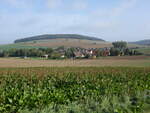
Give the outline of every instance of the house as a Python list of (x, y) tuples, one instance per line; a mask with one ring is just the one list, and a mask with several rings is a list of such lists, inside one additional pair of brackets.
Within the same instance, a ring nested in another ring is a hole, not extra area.
[(23, 56), (19, 58), (26, 59), (27, 59), (27, 56)]
[(110, 56), (110, 50), (107, 48), (106, 47), (103, 51), (102, 56)]
[(84, 58), (86, 56), (80, 51), (76, 51), (78, 52), (74, 52), (76, 58)]
[(27, 56), (24, 56), (24, 59), (27, 59)]
[(48, 59), (49, 55), (47, 54), (46, 54), (41, 57), (47, 59)]
[(65, 58), (65, 54), (66, 50), (65, 48), (58, 48), (60, 49), (56, 50), (58, 54), (59, 53), (61, 58)]
[(62, 55), (61, 58), (65, 58), (65, 55)]
[(93, 54), (93, 50), (89, 49), (86, 50), (86, 54), (88, 54), (90, 56), (94, 55)]
[(98, 57), (95, 55), (93, 55), (92, 58), (95, 59)]

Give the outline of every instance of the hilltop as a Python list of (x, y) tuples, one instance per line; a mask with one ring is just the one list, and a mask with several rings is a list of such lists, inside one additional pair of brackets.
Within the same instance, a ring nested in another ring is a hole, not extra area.
[[(26, 48), (31, 47), (35, 48), (35, 47), (39, 48), (40, 47), (45, 47), (56, 48), (61, 46), (68, 47), (73, 47), (90, 48), (97, 48), (110, 47), (113, 45), (109, 42), (106, 42), (105, 40), (95, 37), (82, 35), (76, 34), (45, 34), (47, 35), (42, 35), (34, 36), (26, 38), (22, 38), (22, 39), (15, 40), (13, 45), (11, 45), (11, 47), (15, 45), (20, 45), (24, 47), (25, 46)], [(9, 44), (8, 47), (10, 46)]]
[(147, 40), (142, 40), (134, 42), (132, 42), (130, 43), (141, 45), (150, 45), (150, 39), (145, 39)]
[(88, 40), (99, 41), (103, 41), (105, 40), (94, 37), (87, 36), (75, 34), (45, 34), (47, 35), (42, 35), (30, 37), (16, 40), (15, 39), (14, 43), (27, 42), (40, 40), (44, 40), (57, 39), (75, 39)]
[[(73, 47), (90, 48), (99, 48), (112, 47), (112, 43), (99, 38), (89, 36), (74, 34), (45, 34), (47, 35), (42, 35), (34, 36), (26, 38), (19, 39), (15, 40), (13, 44), (1, 45), (0, 46), (0, 50), (8, 49), (19, 48), (17, 49), (30, 48), (56, 48), (61, 46), (68, 47)], [(133, 48), (139, 47), (143, 47), (145, 45), (141, 45), (134, 43), (128, 43), (128, 47)]]

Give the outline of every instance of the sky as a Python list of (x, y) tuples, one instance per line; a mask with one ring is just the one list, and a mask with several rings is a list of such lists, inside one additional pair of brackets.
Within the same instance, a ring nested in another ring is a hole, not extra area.
[(12, 43), (16, 39), (28, 37), (36, 35), (47, 34), (79, 34), (97, 37), (103, 39), (107, 41), (122, 41), (120, 40), (129, 41), (134, 41), (146, 39), (150, 39), (150, 0), (0, 0), (0, 44)]

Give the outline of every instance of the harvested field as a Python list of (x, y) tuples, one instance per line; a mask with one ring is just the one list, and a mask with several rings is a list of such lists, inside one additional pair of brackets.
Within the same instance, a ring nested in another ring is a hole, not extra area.
[(75, 67), (92, 67), (99, 66), (97, 67), (104, 66), (118, 66), (141, 67), (150, 67), (150, 57), (148, 56), (127, 56), (123, 57), (104, 57), (97, 59), (90, 59), (72, 60), (69, 59), (65, 60), (45, 60), (29, 59), (11, 58), (0, 58), (0, 67)]
[[(23, 43), (27, 46), (40, 47), (50, 47), (50, 48), (63, 46), (66, 47), (74, 47), (89, 48), (99, 48), (112, 47), (112, 43), (111, 42), (95, 41), (89, 40), (73, 39), (53, 39), (49, 40), (39, 40), (35, 42), (37, 43), (33, 42), (31, 42)], [(128, 47), (146, 47), (144, 46), (133, 44), (128, 44)]]
[(49, 40), (38, 41), (35, 43), (30, 42), (32, 43), (26, 43), (26, 45), (31, 46), (46, 47), (52, 47), (50, 48), (62, 46), (67, 47), (74, 47), (89, 48), (101, 48), (108, 47), (112, 47), (112, 44), (108, 42), (98, 41), (85, 40), (73, 39), (53, 39)]

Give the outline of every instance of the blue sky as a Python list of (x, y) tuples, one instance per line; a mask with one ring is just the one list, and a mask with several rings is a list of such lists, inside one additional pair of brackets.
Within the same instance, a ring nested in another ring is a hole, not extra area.
[(11, 43), (16, 39), (31, 36), (43, 34), (62, 34), (66, 33), (73, 34), (80, 34), (98, 37), (108, 41), (116, 41), (118, 40), (133, 41), (145, 39), (150, 39), (150, 12), (149, 14), (150, 8), (150, 0), (0, 0), (0, 44)]

